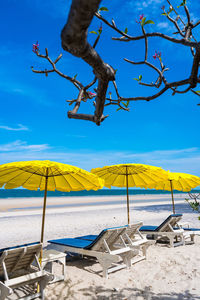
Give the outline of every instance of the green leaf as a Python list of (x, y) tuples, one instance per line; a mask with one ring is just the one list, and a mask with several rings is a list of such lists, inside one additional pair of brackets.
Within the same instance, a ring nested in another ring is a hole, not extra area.
[(160, 15), (167, 16), (167, 13), (163, 13)]
[(155, 24), (154, 21), (150, 20), (147, 20), (144, 24), (144, 25), (149, 24)]
[(98, 33), (100, 36), (102, 32), (102, 28), (98, 29)]
[(178, 6), (176, 7), (179, 8), (182, 6), (185, 6), (186, 4), (186, 0), (183, 0), (181, 4)]
[(142, 79), (142, 75), (139, 75), (139, 81), (143, 80)]
[(125, 28), (124, 33), (127, 34), (128, 32), (128, 28)]
[(129, 104), (129, 101), (125, 102), (127, 103), (123, 102), (121, 103), (127, 108)]
[(134, 80), (139, 81), (139, 79), (137, 78), (133, 78)]
[(167, 14), (169, 15), (173, 10), (173, 8), (170, 8)]
[(76, 78), (78, 74), (75, 74), (73, 78), (71, 79), (76, 79)]
[(109, 10), (105, 7), (100, 7), (102, 8), (99, 8), (98, 12), (99, 10), (99, 12), (102, 11), (107, 11)]
[(115, 75), (118, 69), (114, 69)]
[(118, 107), (116, 111), (118, 111), (122, 109), (122, 108), (119, 107), (119, 109)]
[(99, 34), (95, 31), (90, 31), (89, 33), (95, 34)]
[(195, 92), (199, 94), (200, 94), (200, 90), (196, 91)]
[(141, 26), (144, 26), (145, 20), (146, 22), (146, 17), (144, 17), (141, 22)]

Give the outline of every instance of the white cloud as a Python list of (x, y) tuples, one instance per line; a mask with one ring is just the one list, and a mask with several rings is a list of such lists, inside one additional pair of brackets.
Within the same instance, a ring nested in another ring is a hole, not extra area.
[(134, 5), (135, 9), (140, 11), (145, 9), (149, 7), (151, 10), (151, 12), (160, 9), (160, 4), (164, 1), (160, 0), (148, 0), (146, 1), (136, 1), (138, 2), (133, 1), (129, 2), (133, 7)]
[[(0, 155), (4, 156), (4, 157), (6, 156), (5, 152), (9, 152), (14, 153), (19, 152), (23, 155), (22, 151), (34, 152), (37, 151), (42, 151), (46, 150), (50, 148), (47, 144), (32, 145), (28, 145), (27, 142), (19, 140), (16, 140), (16, 141), (6, 144), (0, 145)], [(16, 155), (18, 155), (17, 153)]]
[(171, 26), (169, 24), (169, 22), (160, 22), (157, 24), (157, 28), (160, 29), (165, 29), (170, 27), (170, 28), (171, 30)]
[(4, 125), (0, 125), (0, 129), (2, 129), (10, 131), (29, 131), (29, 128), (21, 124), (16, 125), (19, 127), (17, 128), (16, 128)]
[(56, 161), (73, 165), (80, 167), (89, 171), (92, 168), (121, 163), (140, 163), (152, 165), (164, 168), (165, 170), (169, 170), (175, 172), (182, 172), (189, 173), (200, 176), (200, 149), (198, 148), (175, 149), (169, 150), (160, 150), (148, 152), (144, 152), (116, 151), (107, 151), (85, 150), (81, 149), (76, 151), (67, 149), (64, 151), (60, 151), (46, 144), (36, 145), (29, 145), (25, 142), (20, 141), (16, 141), (6, 145), (0, 145), (0, 164), (14, 161), (37, 160), (49, 160)]

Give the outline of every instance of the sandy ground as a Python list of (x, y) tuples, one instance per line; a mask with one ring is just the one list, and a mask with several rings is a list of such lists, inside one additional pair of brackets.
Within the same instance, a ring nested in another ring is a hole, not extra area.
[[(102, 279), (100, 265), (94, 261), (84, 259), (67, 262), (67, 273), (65, 281), (49, 285), (46, 289), (46, 299), (52, 300), (63, 299), (96, 299), (100, 300), (107, 299), (148, 299), (200, 299), (200, 236), (196, 236), (194, 245), (189, 245), (172, 248), (161, 245), (153, 245), (148, 248), (147, 259), (132, 266), (130, 270), (124, 269), (111, 274), (108, 280)], [(71, 237), (87, 234), (98, 234), (103, 228), (127, 224), (125, 199), (122, 195), (116, 197), (97, 197), (71, 198), (65, 197), (61, 198), (49, 197), (45, 226), (45, 240), (58, 238)], [(22, 199), (0, 199), (0, 248), (36, 241), (40, 240), (42, 198), (36, 198)], [(144, 225), (159, 225), (171, 212), (170, 195), (142, 195), (138, 196), (131, 196), (130, 212), (131, 216), (131, 223), (143, 220)], [(200, 227), (200, 223), (197, 218), (197, 214), (193, 213), (185, 200), (185, 194), (175, 194), (176, 213), (183, 213), (183, 221), (189, 222), (190, 226)]]

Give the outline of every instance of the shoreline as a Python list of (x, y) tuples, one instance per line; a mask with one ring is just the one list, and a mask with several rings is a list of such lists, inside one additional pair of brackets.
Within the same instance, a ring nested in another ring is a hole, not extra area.
[[(67, 197), (47, 197), (47, 209), (67, 209), (71, 210), (71, 209), (79, 207), (79, 208), (87, 206), (109, 206), (113, 205), (115, 207), (126, 204), (126, 195), (103, 196), (99, 196)], [(6, 198), (0, 198), (0, 217), (1, 213), (17, 211), (28, 211), (41, 210), (43, 206), (43, 197), (31, 197), (27, 198), (21, 197), (23, 198), (9, 198), (9, 200)], [(154, 195), (150, 194), (150, 195), (129, 195), (130, 202), (130, 206), (135, 206), (142, 205), (140, 206), (156, 204), (158, 205), (165, 204), (171, 204), (171, 194), (158, 194)], [(185, 202), (185, 194), (176, 194), (174, 198), (177, 203)]]

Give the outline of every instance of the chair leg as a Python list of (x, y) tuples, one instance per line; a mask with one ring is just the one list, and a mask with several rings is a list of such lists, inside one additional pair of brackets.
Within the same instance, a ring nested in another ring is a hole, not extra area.
[(174, 247), (174, 238), (172, 237), (169, 238), (170, 242), (170, 247)]
[(191, 234), (190, 236), (191, 238), (191, 242), (194, 243), (195, 241), (194, 240), (195, 234)]
[(3, 285), (4, 284), (0, 282), (0, 298), (1, 300), (5, 300), (7, 296), (11, 295), (12, 294), (12, 290), (9, 288)]
[(142, 252), (144, 257), (146, 258), (147, 250), (148, 245), (143, 245), (141, 246)]
[(97, 259), (101, 266), (103, 270), (103, 277), (107, 279), (108, 277), (108, 270), (110, 266), (111, 266), (113, 262), (111, 260), (103, 259), (98, 257)]
[(40, 299), (44, 300), (45, 296), (45, 294), (44, 290), (46, 286), (50, 280), (49, 281), (49, 277), (50, 276), (46, 275), (40, 280), (39, 284), (40, 292)]
[(7, 297), (8, 296), (12, 294), (12, 290), (11, 289), (6, 287), (4, 288), (3, 286), (3, 289), (0, 282), (0, 298), (1, 300), (5, 300)]

